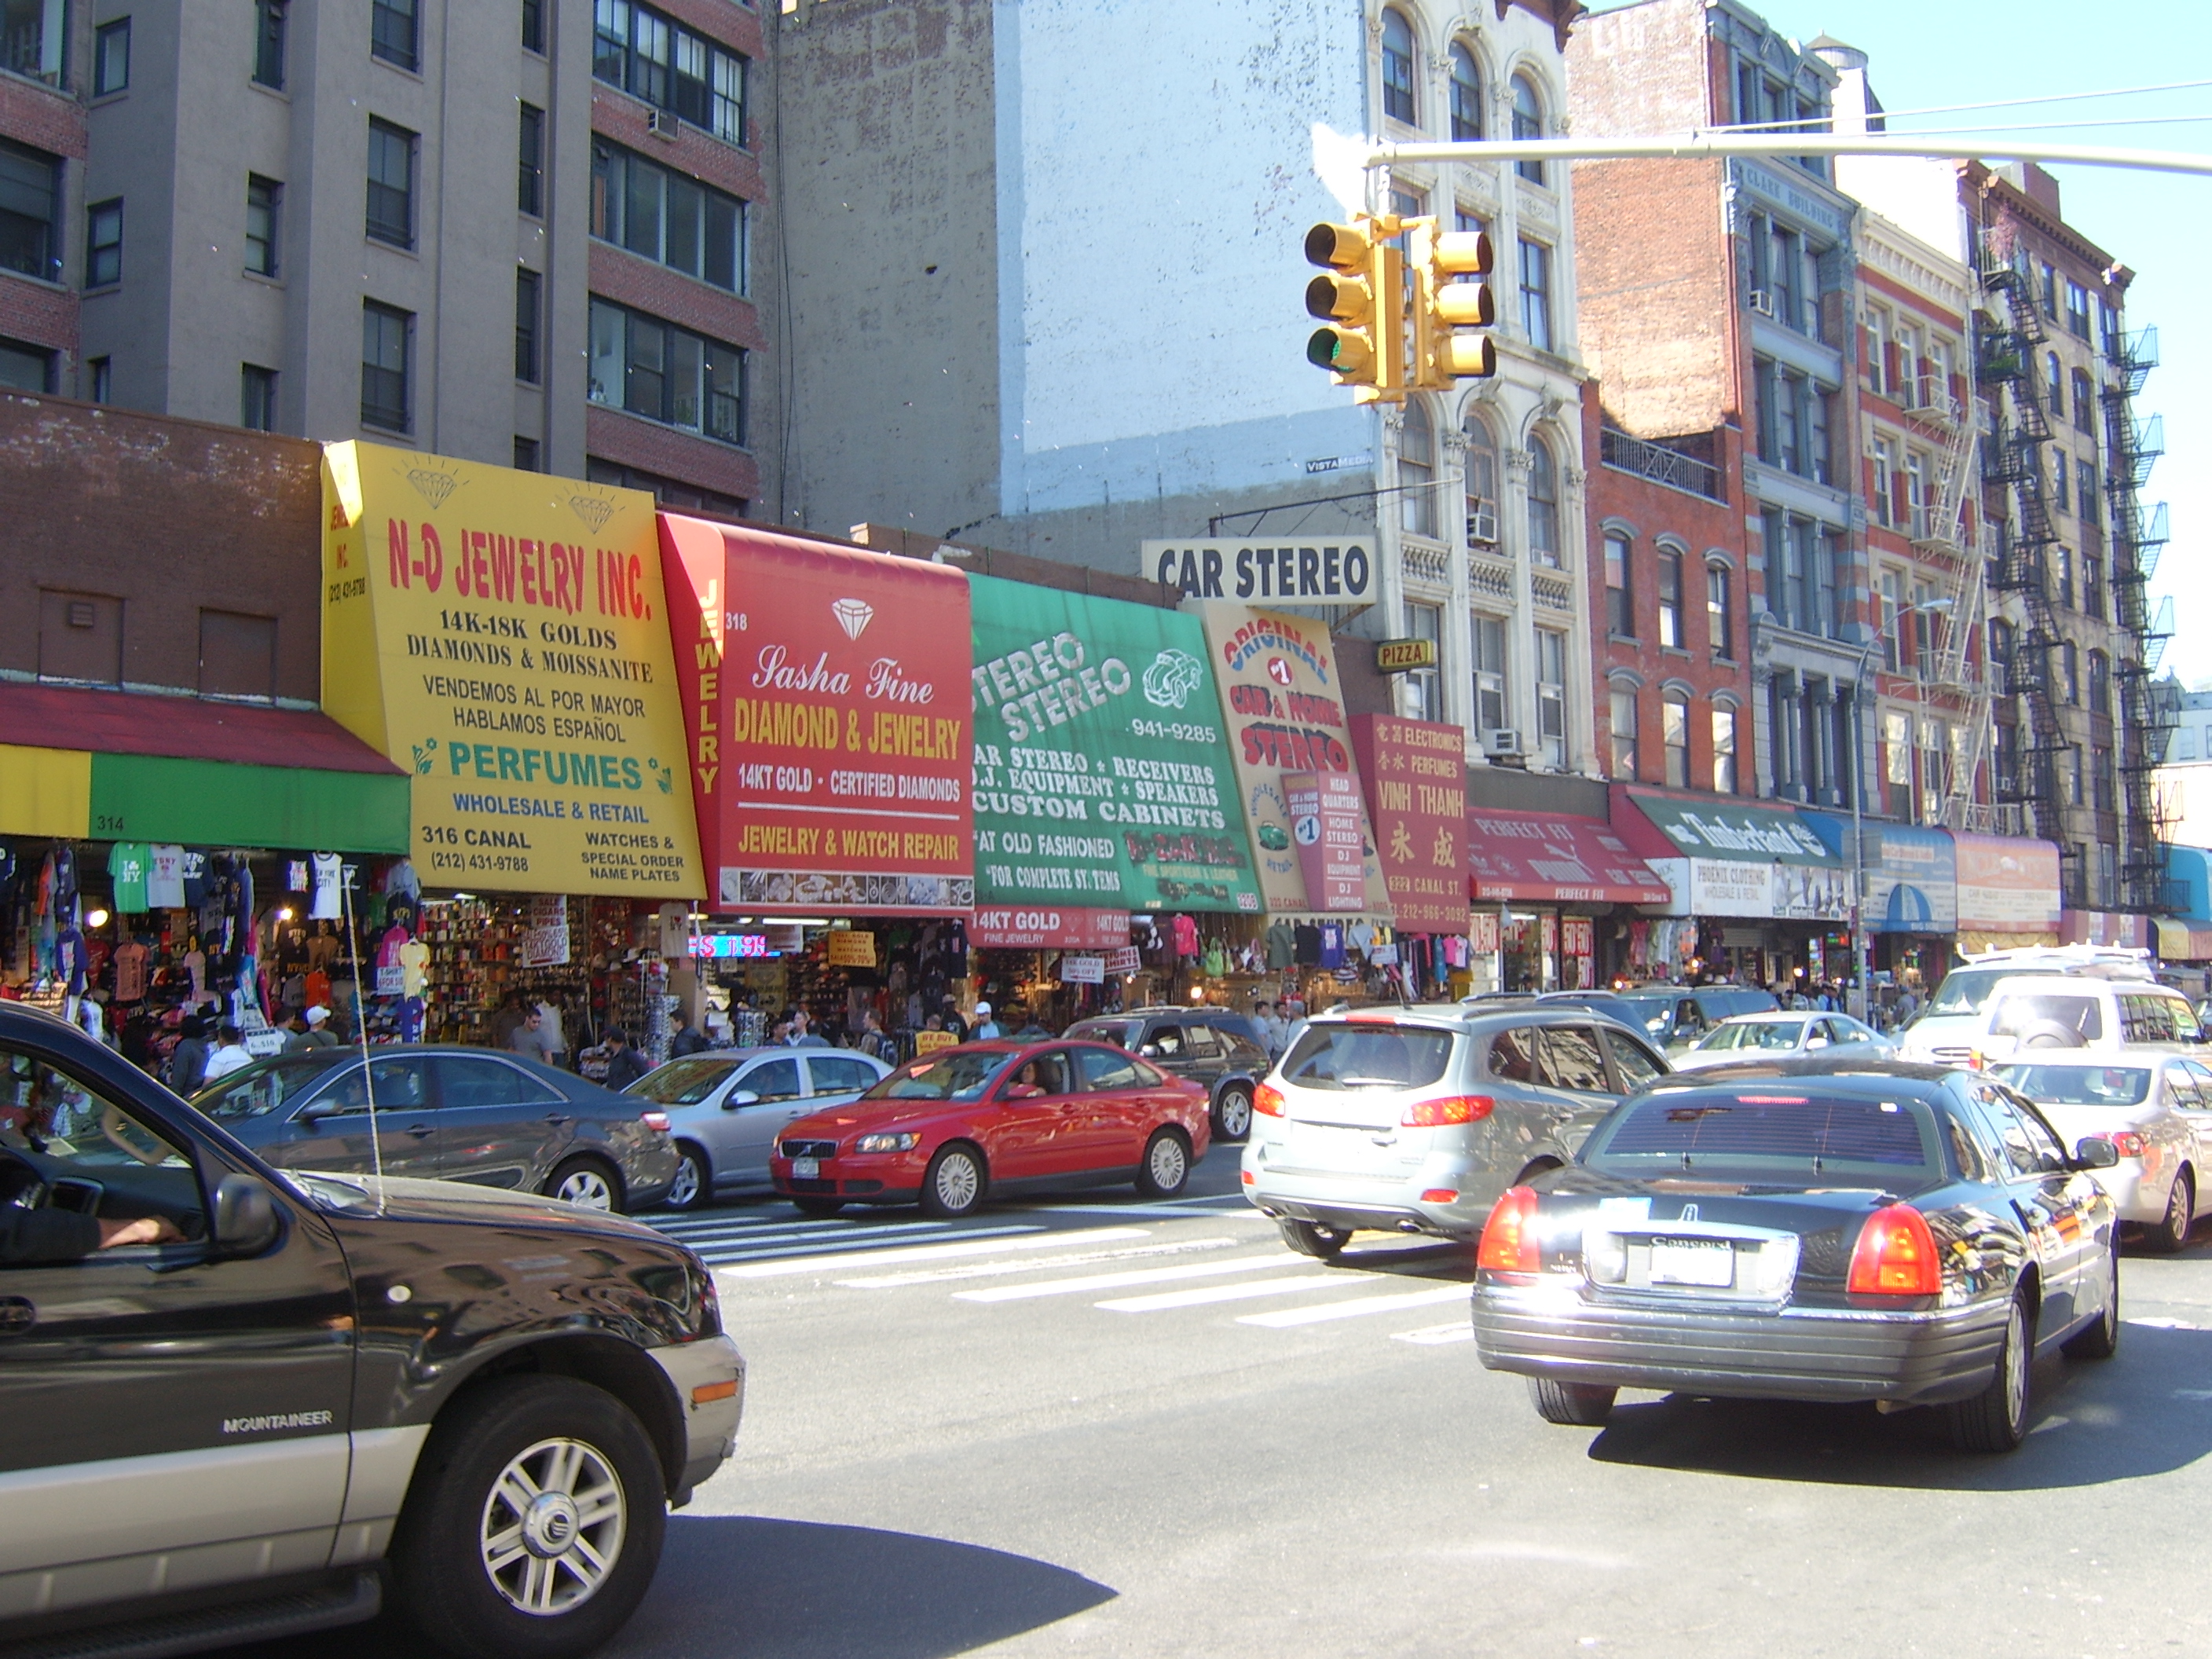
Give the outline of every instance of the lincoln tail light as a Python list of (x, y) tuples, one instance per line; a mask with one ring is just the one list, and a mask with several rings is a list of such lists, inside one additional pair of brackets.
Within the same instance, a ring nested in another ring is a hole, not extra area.
[(1937, 1247), (1925, 1218), (1910, 1205), (1893, 1204), (1876, 1212), (1863, 1225), (1850, 1264), (1848, 1284), (1850, 1293), (1888, 1296), (1930, 1296), (1941, 1291), (1941, 1273)]
[(665, 1112), (656, 1110), (649, 1110), (640, 1114), (640, 1122), (648, 1130), (665, 1133), (670, 1132), (672, 1126), (671, 1120)]
[(1407, 1107), (1401, 1119), (1401, 1127), (1427, 1127), (1469, 1123), (1486, 1118), (1495, 1109), (1495, 1100), (1486, 1096), (1446, 1097), (1416, 1102)]
[(1539, 1197), (1532, 1188), (1518, 1185), (1506, 1191), (1495, 1204), (1481, 1234), (1476, 1266), (1482, 1270), (1522, 1273), (1539, 1272), (1540, 1266), (1540, 1250), (1534, 1232)]
[(1265, 1082), (1255, 1085), (1254, 1092), (1253, 1110), (1260, 1115), (1279, 1117), (1285, 1115), (1285, 1097), (1280, 1091)]

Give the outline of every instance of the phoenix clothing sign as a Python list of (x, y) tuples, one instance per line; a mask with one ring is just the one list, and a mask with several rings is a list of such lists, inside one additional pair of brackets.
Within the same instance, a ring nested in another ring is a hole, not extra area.
[(973, 787), (978, 905), (1224, 912), (1258, 909), (1249, 845), (1203, 632), (1194, 618), (1171, 611), (978, 575), (969, 577), (975, 663), (969, 678), (975, 735)]
[(971, 726), (968, 699), (969, 620), (966, 576), (947, 567), (663, 514), (660, 535), (690, 747), (688, 768), (714, 904), (723, 908), (789, 905), (845, 913), (933, 914), (972, 907)]
[(327, 713), (411, 775), (412, 855), (432, 884), (565, 893), (653, 892), (690, 898), (705, 890), (684, 760), (684, 732), (649, 495), (349, 441), (324, 452), (323, 701)]

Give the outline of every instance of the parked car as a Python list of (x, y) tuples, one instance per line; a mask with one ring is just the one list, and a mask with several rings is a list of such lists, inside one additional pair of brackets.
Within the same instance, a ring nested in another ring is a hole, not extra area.
[(1898, 1032), (1900, 1058), (1956, 1065), (1968, 1062), (1995, 987), (2008, 976), (2027, 972), (2151, 981), (2154, 978), (2147, 952), (2138, 950), (2080, 945), (2021, 947), (1972, 955), (1950, 968), (1917, 1014)]
[(1721, 1021), (1738, 1015), (1774, 1010), (1779, 1004), (1772, 993), (1751, 988), (1731, 986), (1640, 988), (1620, 993), (1621, 999), (1636, 1013), (1638, 1027), (1655, 1043), (1672, 1053), (1685, 1049)]
[(1096, 1042), (1060, 1039), (1040, 1042), (995, 1040), (940, 1050), (895, 1068), (865, 1095), (848, 1105), (802, 1116), (786, 1126), (769, 1165), (775, 1188), (810, 1214), (832, 1214), (847, 1204), (919, 1204), (926, 1214), (944, 1218), (967, 1214), (988, 1195), (1133, 1182), (1145, 1196), (1168, 1199), (1182, 1192), (1191, 1164), (1208, 1149), (1211, 1127), (1205, 1091), (1121, 1049)]
[(1534, 1002), (1499, 1009), (1465, 1005), (1365, 1009), (1313, 1018), (1256, 1096), (1255, 1132), (1242, 1157), (1245, 1197), (1279, 1224), (1287, 1245), (1305, 1255), (1332, 1260), (1363, 1227), (1472, 1239), (1497, 1194), (1537, 1172), (1567, 1163), (1583, 1136), (1626, 1094), (1669, 1070), (1661, 1053), (1627, 1028), (1584, 1011)]
[(1995, 983), (1970, 1046), (1970, 1064), (1987, 1065), (2048, 1049), (2082, 1048), (2100, 1051), (2144, 1042), (2201, 1042), (2203, 1036), (2192, 1006), (2181, 993), (2150, 980), (2114, 980), (2091, 975), (2008, 975)]
[(742, 1411), (744, 1364), (722, 1326), (713, 1278), (694, 1254), (649, 1228), (544, 1198), (395, 1176), (378, 1181), (281, 1170), (73, 1026), (16, 1004), (0, 1003), (0, 1103), (25, 1116), (0, 1137), (0, 1224), (8, 1314), (0, 1383), (12, 1501), (0, 1601), (0, 1650), (18, 1654), (173, 1654), (290, 1637), (370, 1619), (386, 1603), (410, 1626), (385, 1650), (561, 1659), (596, 1650), (623, 1624), (653, 1579), (669, 1506), (682, 1506), (732, 1454)]
[(1249, 1133), (1254, 1089), (1270, 1065), (1265, 1035), (1252, 1017), (1220, 1007), (1144, 1007), (1078, 1022), (1066, 1031), (1069, 1038), (1109, 1042), (1146, 1060), (1170, 1074), (1200, 1085), (1208, 1094), (1214, 1139), (1241, 1143)]
[(887, 1062), (851, 1050), (775, 1047), (712, 1051), (671, 1060), (630, 1085), (624, 1093), (661, 1108), (668, 1118), (680, 1164), (665, 1201), (672, 1209), (699, 1209), (724, 1196), (773, 1190), (769, 1165), (776, 1138), (791, 1121), (824, 1108), (848, 1103), (890, 1072)]
[(1838, 1060), (1892, 1056), (1896, 1047), (1892, 1040), (1848, 1014), (1777, 1012), (1729, 1017), (1711, 1030), (1687, 1050), (1671, 1057), (1676, 1071), (1691, 1070), (1748, 1059), (1799, 1057), (1826, 1051), (1826, 1059)]
[[(280, 1167), (364, 1175), (380, 1169), (387, 1176), (449, 1180), (556, 1197), (586, 1206), (622, 1212), (659, 1203), (676, 1179), (678, 1162), (665, 1113), (568, 1073), (507, 1053), (457, 1046), (412, 1046), (375, 1052), (367, 1073), (357, 1051), (331, 1048), (276, 1056), (233, 1073), (195, 1096), (192, 1103), (267, 1161)], [(374, 1147), (370, 1139), (370, 1096), (377, 1127)]]
[(1798, 1060), (1669, 1077), (1626, 1102), (1593, 1131), (1573, 1163), (1516, 1186), (1498, 1200), (1481, 1237), (1473, 1314), (1477, 1352), (1485, 1367), (1527, 1375), (1537, 1413), (1554, 1423), (1601, 1425), (1623, 1386), (1709, 1395), (1943, 1406), (1962, 1449), (2009, 1451), (2027, 1433), (2032, 1361), (2053, 1346), (2085, 1359), (2110, 1357), (2119, 1338), (2118, 1210), (2093, 1174), (2115, 1164), (2111, 1141), (2087, 1138), (2069, 1151), (2032, 1103), (1995, 1079), (1958, 1070), (1873, 1060), (1843, 1074)]
[(2119, 1161), (2098, 1178), (2115, 1200), (2122, 1221), (2143, 1226), (2150, 1248), (2165, 1254), (2183, 1249), (2197, 1220), (2212, 1208), (2212, 1183), (2203, 1177), (2212, 1167), (2212, 1066), (2180, 1050), (2121, 1049), (2085, 1060), (2072, 1057), (2022, 1060), (1993, 1068), (1990, 1073), (2033, 1101), (2065, 1140), (2095, 1134), (2113, 1141)]

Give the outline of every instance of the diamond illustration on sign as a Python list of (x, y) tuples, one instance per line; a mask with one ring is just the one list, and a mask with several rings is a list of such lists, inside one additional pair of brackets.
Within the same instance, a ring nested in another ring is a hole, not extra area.
[(835, 617), (849, 640), (857, 641), (871, 622), (874, 614), (872, 607), (864, 601), (848, 598), (835, 601), (830, 607)]
[(569, 504), (577, 515), (596, 534), (602, 529), (614, 511), (614, 502), (604, 498), (580, 495), (570, 497)]
[(458, 481), (456, 475), (421, 468), (413, 468), (405, 472), (406, 480), (434, 510), (440, 508), (456, 487)]
[(1166, 648), (1158, 653), (1153, 663), (1145, 672), (1142, 681), (1143, 695), (1152, 706), (1182, 710), (1203, 678), (1202, 664), (1185, 652)]

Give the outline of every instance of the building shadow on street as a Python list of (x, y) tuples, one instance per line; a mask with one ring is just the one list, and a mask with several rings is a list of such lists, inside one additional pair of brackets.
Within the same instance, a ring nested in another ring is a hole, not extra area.
[[(1114, 1600), (1118, 1592), (1071, 1571), (1019, 1555), (951, 1540), (870, 1528), (749, 1516), (678, 1515), (671, 1516), (665, 1547), (653, 1587), (631, 1621), (600, 1653), (610, 1659), (947, 1659), (1055, 1622)], [(420, 1646), (386, 1619), (374, 1624), (297, 1640), (229, 1650), (226, 1659), (413, 1659)]]
[(1624, 1400), (1588, 1450), (1593, 1461), (1724, 1474), (1754, 1480), (1958, 1491), (2018, 1491), (2070, 1488), (2171, 1472), (2194, 1463), (2212, 1451), (2212, 1333), (2126, 1324), (2117, 1358), (2106, 1363), (2045, 1358), (2035, 1367), (2029, 1438), (2016, 1452), (1998, 1455), (1964, 1454), (1954, 1449), (1941, 1407), (1881, 1415), (1870, 1405), (1835, 1406), (1670, 1395), (1660, 1401)]

